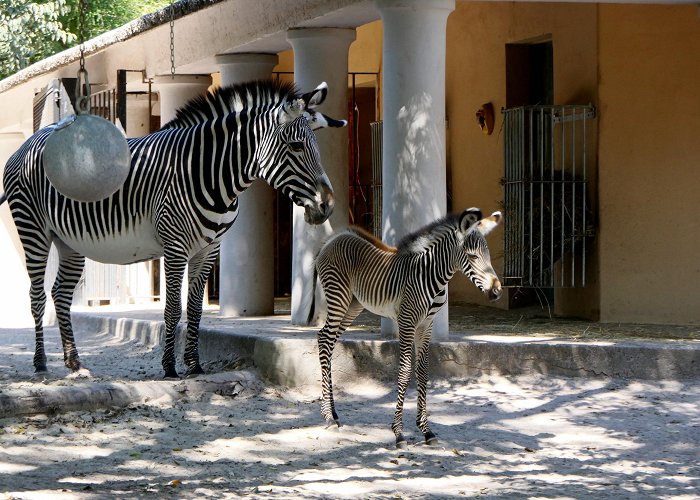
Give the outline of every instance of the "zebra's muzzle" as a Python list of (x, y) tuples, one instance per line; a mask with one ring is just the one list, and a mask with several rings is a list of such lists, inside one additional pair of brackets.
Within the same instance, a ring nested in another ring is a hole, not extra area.
[(490, 301), (494, 301), (498, 300), (501, 296), (502, 290), (501, 284), (497, 277), (492, 280), (491, 287), (485, 291)]
[(322, 180), (317, 183), (317, 189), (320, 196), (320, 201), (316, 201), (305, 205), (305, 220), (307, 223), (316, 225), (325, 222), (330, 216), (332, 214), (335, 203), (333, 192), (331, 186), (324, 180)]

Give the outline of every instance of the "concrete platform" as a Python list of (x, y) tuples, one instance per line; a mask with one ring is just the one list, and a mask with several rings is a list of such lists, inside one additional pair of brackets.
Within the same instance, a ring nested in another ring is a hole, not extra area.
[[(431, 378), (470, 377), (486, 374), (514, 375), (529, 374), (545, 374), (572, 376), (618, 377), (632, 379), (688, 379), (700, 377), (700, 339), (634, 339), (616, 338), (584, 340), (569, 337), (491, 334), (468, 332), (453, 332), (449, 341), (433, 343), (431, 351), (430, 370)], [(317, 328), (293, 327), (288, 314), (249, 318), (219, 318), (217, 308), (205, 311), (200, 330), (200, 355), (203, 363), (222, 362), (238, 359), (253, 365), (267, 381), (290, 387), (298, 387), (318, 383), (320, 376), (316, 338)], [(333, 360), (333, 375), (336, 382), (364, 377), (388, 381), (395, 380), (398, 367), (398, 341), (382, 338), (378, 331), (378, 319), (361, 317), (355, 327), (345, 334), (337, 344)], [(160, 345), (165, 332), (160, 309), (134, 309), (104, 308), (72, 313), (76, 329), (98, 331), (108, 329), (118, 336), (154, 345)], [(178, 345), (180, 358), (183, 345)]]

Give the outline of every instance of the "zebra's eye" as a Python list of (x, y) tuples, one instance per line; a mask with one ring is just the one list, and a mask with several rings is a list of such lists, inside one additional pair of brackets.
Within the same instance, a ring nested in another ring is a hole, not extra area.
[(300, 141), (294, 141), (288, 143), (289, 148), (294, 152), (302, 152), (304, 148), (304, 143)]

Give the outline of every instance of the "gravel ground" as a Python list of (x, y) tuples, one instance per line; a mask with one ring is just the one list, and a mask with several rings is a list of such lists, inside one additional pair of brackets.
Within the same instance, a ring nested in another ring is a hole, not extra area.
[[(696, 381), (643, 382), (615, 379), (576, 379), (545, 377), (485, 377), (467, 380), (432, 381), (429, 388), (430, 418), (440, 446), (425, 447), (415, 426), (415, 392), (410, 389), (404, 416), (410, 447), (396, 451), (390, 426), (395, 399), (394, 388), (368, 380), (337, 388), (336, 403), (344, 427), (326, 430), (319, 412), (318, 387), (300, 391), (268, 386), (256, 378), (254, 372), (246, 369), (228, 389), (192, 393), (175, 400), (163, 397), (123, 409), (110, 409), (0, 419), (0, 492), (7, 498), (239, 498), (446, 498), (469, 497), (502, 498), (700, 498), (700, 384)], [(77, 335), (82, 358), (89, 371), (75, 378), (62, 365), (57, 329), (47, 329), (51, 377), (44, 379), (32, 378), (33, 332), (29, 330), (1, 330), (0, 367), (1, 391), (100, 382), (160, 381), (160, 349), (112, 337), (107, 333)]]

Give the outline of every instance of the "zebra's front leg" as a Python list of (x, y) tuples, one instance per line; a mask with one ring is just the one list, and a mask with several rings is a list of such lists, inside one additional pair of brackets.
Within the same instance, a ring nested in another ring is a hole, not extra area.
[(416, 424), (423, 434), (427, 444), (433, 446), (438, 444), (437, 438), (430, 428), (428, 423), (427, 400), (427, 387), (430, 345), (432, 332), (432, 316), (421, 325), (422, 335), (417, 334), (416, 339), (418, 346), (416, 358), (416, 366), (417, 404), (417, 411)]
[(401, 449), (406, 447), (406, 441), (403, 435), (403, 408), (405, 395), (411, 374), (411, 360), (414, 328), (403, 327), (399, 321), (399, 367), (397, 397), (397, 403), (392, 428), (396, 438), (396, 447)]
[(164, 371), (164, 378), (168, 379), (173, 378), (179, 378), (176, 370), (175, 345), (176, 329), (182, 314), (182, 302), (181, 291), (183, 276), (187, 261), (184, 252), (178, 252), (166, 248), (164, 255), (164, 262), (166, 285), (166, 297), (164, 314), (165, 328), (165, 342), (162, 363)]
[(83, 256), (75, 252), (60, 241), (55, 240), (59, 255), (59, 269), (52, 290), (52, 296), (54, 303), (60, 332), (64, 355), (64, 365), (73, 371), (80, 371), (81, 365), (74, 337), (70, 314), (74, 291), (82, 274), (85, 260)]
[(192, 376), (205, 373), (200, 364), (198, 346), (199, 328), (202, 315), (204, 291), (209, 274), (218, 254), (219, 244), (217, 243), (203, 250), (190, 260), (188, 274), (187, 328), (187, 332), (184, 359), (187, 370), (185, 376)]

